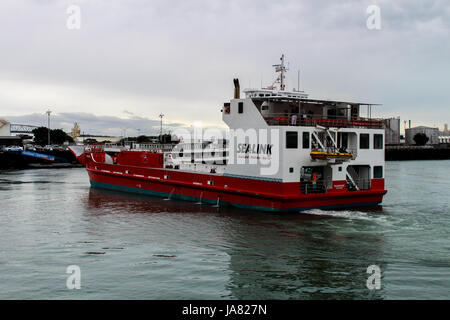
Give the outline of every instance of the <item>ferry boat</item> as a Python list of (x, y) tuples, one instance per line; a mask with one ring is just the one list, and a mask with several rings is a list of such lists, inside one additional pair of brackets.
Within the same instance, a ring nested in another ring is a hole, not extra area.
[[(375, 104), (356, 102), (310, 99), (305, 92), (297, 89), (286, 91), (285, 78), (284, 54), (274, 67), (278, 75), (272, 85), (265, 88), (243, 90), (245, 97), (241, 99), (239, 80), (234, 78), (234, 97), (221, 107), (222, 119), (229, 126), (228, 136), (222, 139), (182, 141), (170, 144), (134, 145), (126, 147), (103, 145), (70, 148), (86, 167), (92, 187), (115, 190), (216, 205), (227, 205), (263, 211), (299, 211), (315, 208), (337, 208), (379, 205), (387, 191), (384, 182), (384, 132), (382, 120), (371, 118), (371, 109)], [(363, 109), (367, 109), (367, 117), (362, 117)]]

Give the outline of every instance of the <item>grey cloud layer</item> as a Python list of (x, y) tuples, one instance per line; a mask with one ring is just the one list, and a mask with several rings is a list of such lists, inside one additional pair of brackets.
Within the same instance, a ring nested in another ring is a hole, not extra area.
[[(79, 124), (82, 132), (89, 134), (101, 134), (106, 135), (121, 136), (125, 134), (126, 129), (126, 136), (136, 136), (138, 133), (150, 135), (159, 134), (160, 130), (160, 122), (156, 120), (152, 120), (144, 117), (132, 116), (129, 118), (123, 118), (111, 116), (100, 116), (88, 113), (58, 113), (51, 116), (51, 128), (60, 128), (68, 132), (72, 129), (75, 122)], [(44, 114), (34, 114), (19, 116), (11, 116), (7, 118), (11, 123), (37, 125), (35, 126), (47, 126), (47, 116)], [(183, 124), (177, 123), (163, 123), (163, 128), (164, 132), (172, 131), (177, 128), (183, 127)]]
[[(243, 88), (273, 81), (272, 65), (283, 52), (290, 62), (289, 87), (297, 86), (297, 68), (301, 69), (302, 87), (314, 97), (361, 100), (384, 104), (378, 115), (397, 115), (431, 124), (450, 118), (450, 99), (446, 94), (450, 69), (450, 5), (448, 1), (386, 1), (297, 1), (240, 0), (126, 1), (43, 1), (7, 0), (0, 3), (0, 38), (0, 112), (6, 114), (41, 112), (42, 104), (50, 105), (61, 113), (77, 111), (121, 117), (124, 109), (154, 120), (161, 111), (176, 122), (198, 120), (220, 122), (220, 105), (232, 95), (232, 77), (240, 77)], [(78, 31), (68, 31), (65, 27), (67, 15), (64, 10), (71, 4), (78, 4), (82, 11), (82, 28)], [(375, 3), (381, 7), (382, 28), (379, 32), (366, 29), (366, 7)], [(12, 87), (30, 98), (25, 101), (3, 94)], [(29, 94), (32, 85), (42, 85), (39, 93)], [(434, 115), (423, 111), (431, 108), (436, 111)], [(95, 104), (95, 111), (88, 107)]]

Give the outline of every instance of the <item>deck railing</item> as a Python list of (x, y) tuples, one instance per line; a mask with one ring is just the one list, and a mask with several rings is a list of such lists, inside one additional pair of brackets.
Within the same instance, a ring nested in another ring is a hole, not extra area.
[(112, 143), (105, 143), (104, 146), (105, 149), (116, 149), (125, 150), (129, 148), (127, 147), (126, 147), (120, 144)]
[(300, 190), (303, 194), (318, 193), (326, 193), (328, 188), (330, 188), (331, 182), (331, 181), (320, 179), (315, 182), (314, 184), (312, 181), (305, 180), (300, 182)]
[(353, 160), (357, 158), (358, 152), (357, 148), (344, 148), (346, 147), (337, 148), (333, 146), (329, 147), (324, 147), (323, 149), (316, 145), (314, 147), (313, 145), (311, 151), (314, 152), (322, 152), (335, 153), (346, 153), (351, 154), (354, 156), (350, 159)]
[(156, 152), (171, 152), (174, 147), (174, 145), (172, 144), (140, 144), (134, 143), (132, 147), (132, 149), (137, 150), (147, 151)]
[(174, 146), (173, 144), (140, 144), (136, 143), (132, 142), (134, 143), (130, 143), (125, 146), (121, 145), (122, 144), (106, 143), (104, 146), (105, 149), (132, 150), (144, 151), (155, 152), (168, 152), (172, 150)]
[(360, 127), (365, 128), (383, 128), (383, 121), (379, 119), (363, 118), (359, 117), (358, 119), (349, 120), (345, 117), (333, 116), (307, 115), (297, 115), (297, 119), (294, 121), (292, 114), (280, 113), (272, 113), (270, 114), (264, 114), (263, 116), (266, 121), (269, 125), (303, 126), (314, 126), (318, 125), (326, 127), (352, 127), (356, 128)]

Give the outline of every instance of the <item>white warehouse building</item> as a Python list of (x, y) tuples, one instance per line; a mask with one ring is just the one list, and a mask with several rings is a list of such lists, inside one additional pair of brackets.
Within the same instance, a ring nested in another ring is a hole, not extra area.
[(405, 130), (405, 143), (408, 145), (415, 145), (414, 136), (418, 133), (424, 133), (429, 139), (427, 143), (425, 144), (430, 145), (440, 144), (439, 143), (439, 129), (437, 128), (423, 126), (420, 126), (411, 128)]
[(0, 120), (0, 136), (10, 136), (11, 134), (11, 125), (7, 120), (1, 119)]

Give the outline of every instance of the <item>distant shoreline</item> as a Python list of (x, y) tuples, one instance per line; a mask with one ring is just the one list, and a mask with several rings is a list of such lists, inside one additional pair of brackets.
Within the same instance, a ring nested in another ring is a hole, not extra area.
[[(446, 147), (444, 148), (408, 146), (386, 146), (385, 153), (385, 161), (431, 160), (450, 160), (450, 148)], [(67, 151), (56, 151), (52, 152), (46, 152), (46, 153), (66, 158), (68, 163), (64, 164), (56, 163), (53, 165), (44, 161), (40, 161), (24, 157), (18, 154), (12, 153), (7, 154), (2, 152), (0, 154), (0, 170), (11, 169), (22, 169), (45, 168), (51, 168), (78, 167), (82, 166), (76, 160), (71, 152)]]
[(418, 160), (450, 160), (450, 148), (446, 147), (418, 147), (414, 146), (410, 147), (398, 147), (386, 146), (385, 153), (385, 161), (395, 161)]
[[(0, 152), (0, 170), (11, 169), (21, 169), (44, 168), (60, 168), (75, 167), (80, 166), (78, 162), (74, 156), (70, 151), (58, 151), (46, 151), (45, 154), (54, 156), (59, 158), (54, 162), (49, 162), (45, 160), (22, 156), (19, 152)], [(56, 161), (58, 160), (64, 160), (62, 161)]]

